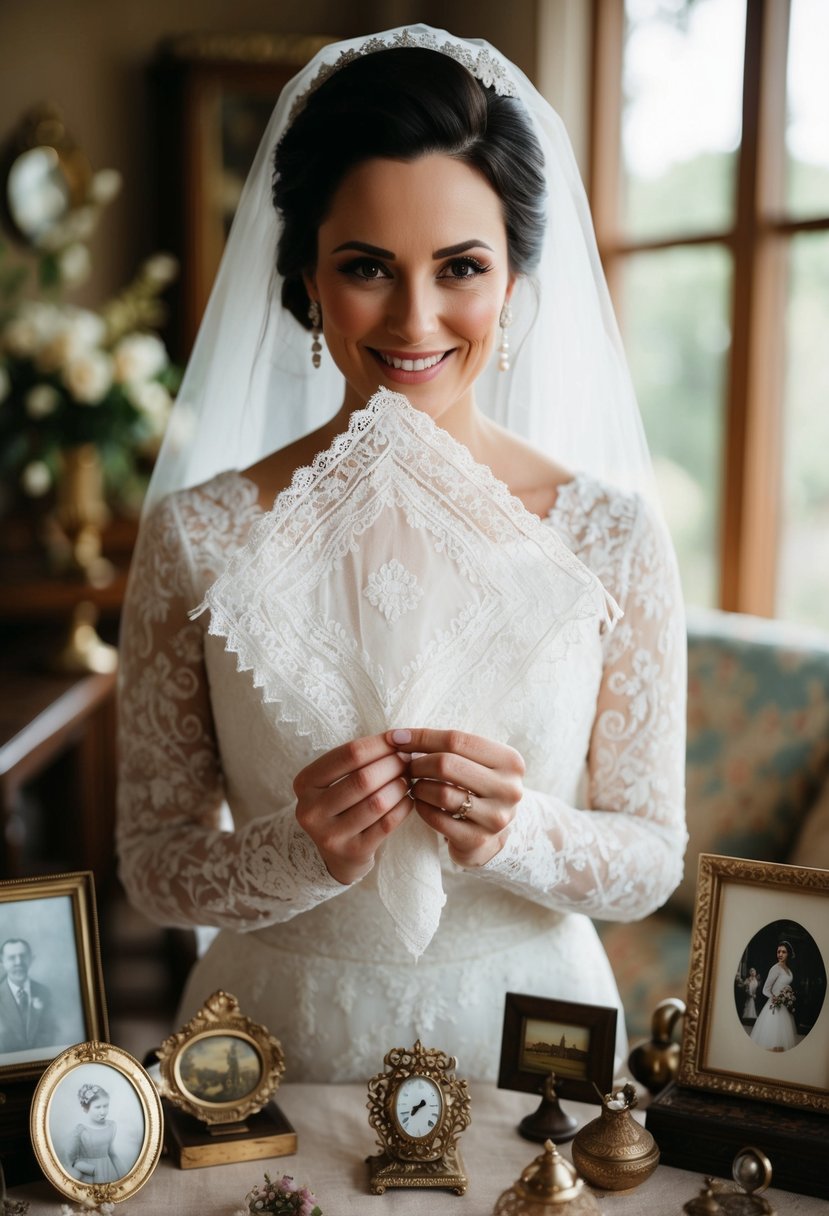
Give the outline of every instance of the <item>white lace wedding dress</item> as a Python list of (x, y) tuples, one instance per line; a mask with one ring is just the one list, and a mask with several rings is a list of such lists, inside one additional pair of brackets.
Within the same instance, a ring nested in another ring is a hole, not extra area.
[[(512, 991), (596, 1004), (620, 1004), (615, 982), (590, 918), (633, 920), (659, 907), (680, 880), (685, 839), (683, 807), (685, 683), (685, 634), (674, 559), (664, 534), (642, 503), (581, 475), (562, 487), (546, 523), (600, 581), (625, 614), (612, 630), (595, 615), (577, 623), (564, 660), (545, 673), (543, 665), (503, 698), (504, 739), (525, 756), (527, 788), (506, 846), (487, 866), (466, 872), (440, 854), (446, 901), (436, 934), (416, 963), (394, 932), (377, 894), (377, 868), (350, 888), (333, 880), (294, 815), (293, 776), (319, 753), (294, 723), (275, 722), (251, 676), (201, 619), (188, 618), (262, 515), (254, 484), (233, 471), (163, 501), (144, 529), (122, 629), (118, 846), (122, 878), (135, 906), (165, 925), (215, 926), (221, 931), (190, 976), (180, 1009), (184, 1020), (218, 987), (236, 994), (246, 1015), (267, 1025), (285, 1048), (290, 1080), (361, 1081), (380, 1068), (385, 1051), (420, 1039), (457, 1055), (462, 1076), (492, 1080), (497, 1071), (505, 992)], [(616, 1055), (627, 1049), (620, 1015)]]

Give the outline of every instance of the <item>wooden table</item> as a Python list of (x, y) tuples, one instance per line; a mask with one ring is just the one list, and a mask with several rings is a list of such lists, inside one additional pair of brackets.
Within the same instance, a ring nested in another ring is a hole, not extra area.
[[(383, 1216), (490, 1216), (498, 1196), (509, 1187), (542, 1148), (520, 1138), (515, 1129), (518, 1120), (532, 1109), (535, 1101), (527, 1095), (498, 1090), (494, 1085), (471, 1085), (472, 1123), (460, 1141), (470, 1185), (464, 1198), (442, 1191), (394, 1191), (377, 1198), (368, 1194), (365, 1157), (375, 1151), (374, 1135), (367, 1122), (365, 1086), (286, 1084), (279, 1091), (279, 1105), (298, 1133), (297, 1155), (264, 1161), (181, 1171), (163, 1158), (153, 1176), (129, 1202), (129, 1216), (232, 1216), (253, 1184), (261, 1181), (264, 1170), (279, 1178), (284, 1172), (315, 1191), (325, 1216)], [(605, 1193), (597, 1197), (603, 1216), (681, 1216), (683, 1204), (699, 1193), (702, 1180), (698, 1174), (661, 1166), (640, 1188), (627, 1194)], [(779, 1216), (825, 1216), (826, 1200), (771, 1190), (766, 1195)], [(9, 1197), (31, 1200), (30, 1216), (55, 1216), (59, 1199), (46, 1183), (14, 1188)], [(598, 1107), (567, 1102), (565, 1107), (583, 1123), (597, 1116)], [(561, 1153), (569, 1157), (569, 1146), (564, 1145)]]

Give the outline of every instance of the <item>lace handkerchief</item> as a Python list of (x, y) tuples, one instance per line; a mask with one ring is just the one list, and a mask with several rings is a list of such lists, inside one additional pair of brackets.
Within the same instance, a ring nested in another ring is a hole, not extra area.
[[(241, 670), (249, 670), (276, 722), (294, 724), (322, 752), (351, 739), (400, 726), (428, 726), (491, 734), (497, 704), (541, 654), (567, 650), (569, 626), (588, 617), (612, 622), (618, 610), (595, 577), (568, 551), (553, 529), (534, 516), (462, 446), (402, 396), (382, 390), (350, 419), (349, 428), (307, 468), (300, 469), (208, 592), (199, 610), (210, 608), (210, 633), (224, 637)], [(444, 901), (437, 837), (414, 812), (386, 842), (378, 862), (378, 891), (400, 937), (417, 958), (436, 930)]]

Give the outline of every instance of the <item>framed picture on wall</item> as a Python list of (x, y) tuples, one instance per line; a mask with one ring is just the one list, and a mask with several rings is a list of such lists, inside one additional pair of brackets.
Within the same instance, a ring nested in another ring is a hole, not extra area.
[(176, 329), (168, 338), (178, 360), (188, 358), (215, 277), (238, 200), (259, 143), (283, 85), (333, 37), (256, 34), (207, 34), (180, 35), (163, 43), (153, 70), (156, 141), (158, 152), (158, 238), (161, 246), (180, 259), (180, 275), (170, 310)]
[(92, 872), (78, 872), (44, 877), (0, 882), (0, 1082), (39, 1076), (49, 1062), (69, 1046), (90, 1038), (107, 1039), (108, 1033)]

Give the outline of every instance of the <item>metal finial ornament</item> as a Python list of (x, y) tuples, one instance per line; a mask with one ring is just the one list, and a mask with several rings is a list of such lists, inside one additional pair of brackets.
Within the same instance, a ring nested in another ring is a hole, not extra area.
[(501, 336), (498, 351), (498, 367), (500, 371), (508, 371), (510, 367), (510, 346), (507, 331), (512, 323), (513, 317), (511, 306), (506, 300), (502, 307), (499, 319), (499, 323), (501, 330)]
[(319, 302), (315, 300), (311, 300), (309, 305), (308, 316), (312, 329), (312, 338), (311, 357), (314, 368), (318, 369), (321, 364), (322, 344), (320, 338), (320, 333), (322, 322), (321, 308)]
[(549, 1138), (544, 1145), (544, 1152), (526, 1167), (514, 1185), (500, 1196), (493, 1210), (493, 1216), (579, 1216), (597, 1216), (600, 1212), (597, 1202), (572, 1165), (563, 1158)]
[(771, 1185), (772, 1173), (771, 1163), (763, 1151), (754, 1147), (745, 1147), (735, 1157), (732, 1164), (732, 1177), (737, 1187), (707, 1176), (701, 1194), (684, 1204), (683, 1211), (690, 1216), (775, 1216), (775, 1209), (759, 1194)]

